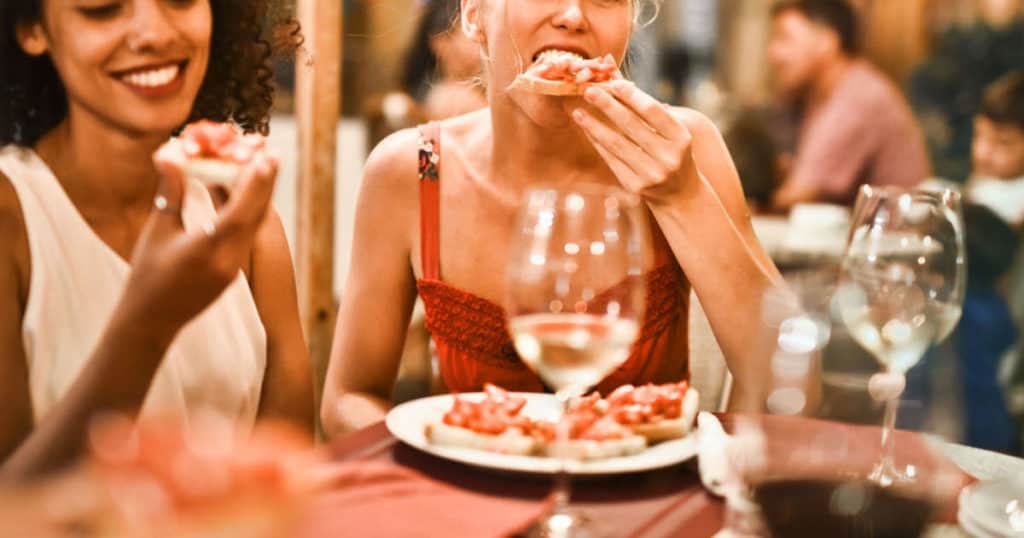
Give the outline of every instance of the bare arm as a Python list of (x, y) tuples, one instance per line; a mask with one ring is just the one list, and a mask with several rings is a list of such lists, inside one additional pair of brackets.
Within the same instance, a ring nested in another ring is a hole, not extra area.
[(26, 360), (22, 341), (21, 322), (27, 298), (30, 269), (29, 251), (26, 232), (17, 198), (12, 185), (0, 173), (0, 236), (8, 239), (0, 242), (0, 393), (4, 394), (4, 404), (0, 411), (0, 461), (6, 460), (31, 431), (33, 418)]
[[(78, 377), (58, 403), (30, 432), (5, 432), (6, 451), (14, 450), (0, 468), (0, 480), (22, 480), (57, 469), (76, 458), (83, 450), (91, 417), (109, 411), (135, 413), (141, 405), (166, 350), (179, 330), (218, 296), (236, 276), (248, 257), (256, 231), (263, 220), (273, 189), (277, 162), (260, 156), (247, 168), (237, 190), (218, 217), (215, 233), (191, 235), (184, 232), (180, 212), (184, 184), (180, 162), (162, 162), (163, 177), (159, 193), (168, 199), (168, 211), (154, 211), (148, 220), (133, 254), (131, 275), (112, 317)], [(16, 331), (2, 333), (6, 340), (2, 345), (16, 353), (3, 361), (24, 361), (24, 350), (17, 348), (12, 339), (20, 339), (21, 317), (11, 324)], [(14, 405), (15, 412), (4, 410), (18, 422), (24, 419), (23, 403)], [(8, 302), (2, 309), (11, 310)]]
[(731, 409), (760, 410), (771, 380), (768, 360), (774, 347), (772, 331), (763, 323), (762, 306), (767, 292), (784, 286), (779, 273), (755, 237), (736, 170), (719, 133), (711, 122), (696, 112), (670, 109), (628, 83), (615, 83), (613, 93), (602, 90), (591, 91), (587, 100), (611, 120), (611, 124), (599, 120), (597, 115), (578, 110), (575, 117), (606, 162), (626, 188), (643, 195), (680, 264), (695, 288), (735, 379)]
[(772, 379), (768, 364), (774, 347), (774, 331), (765, 325), (763, 306), (766, 292), (783, 285), (781, 275), (755, 236), (739, 178), (720, 133), (706, 117), (691, 111), (683, 111), (679, 115), (693, 136), (692, 147), (698, 175), (671, 204), (651, 204), (652, 211), (699, 297), (734, 377), (734, 385), (729, 407), (734, 410), (760, 410)]
[(416, 172), (417, 136), (415, 130), (407, 130), (388, 137), (376, 148), (367, 161), (358, 202), (350, 273), (343, 292), (321, 408), (321, 415), (325, 431), (330, 436), (358, 429), (381, 420), (390, 405), (389, 398), (396, 377), (406, 332), (416, 296), (415, 279), (410, 263), (411, 231), (417, 229), (418, 199)]
[(255, 300), (262, 322), (267, 332), (267, 363), (259, 411), (260, 418), (284, 418), (312, 434), (314, 409), (313, 384), (308, 353), (299, 317), (295, 277), (288, 243), (280, 217), (275, 210), (271, 209), (255, 240), (251, 281)]

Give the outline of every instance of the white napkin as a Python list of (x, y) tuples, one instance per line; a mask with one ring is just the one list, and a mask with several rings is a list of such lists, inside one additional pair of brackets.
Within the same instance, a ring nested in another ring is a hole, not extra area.
[(759, 507), (750, 497), (750, 490), (742, 478), (743, 470), (763, 463), (764, 444), (759, 432), (748, 428), (742, 429), (735, 435), (728, 435), (715, 415), (702, 411), (698, 416), (698, 466), (703, 485), (712, 494), (726, 499), (726, 525), (714, 538), (730, 538), (768, 535)]
[(712, 414), (708, 412), (700, 412), (697, 418), (698, 428), (698, 464), (701, 480), (705, 488), (714, 495), (721, 497), (726, 495), (727, 490), (734, 490), (742, 486), (742, 482), (732, 467), (728, 457), (729, 446), (732, 440), (731, 436), (726, 434), (719, 420)]
[(746, 496), (749, 489), (742, 479), (743, 475), (764, 465), (764, 453), (765, 449), (762, 433), (758, 429), (751, 427), (746, 428), (740, 427), (735, 435), (728, 435), (715, 415), (708, 412), (701, 412), (698, 416), (698, 464), (702, 482), (712, 494), (722, 497), (727, 497), (731, 494)]

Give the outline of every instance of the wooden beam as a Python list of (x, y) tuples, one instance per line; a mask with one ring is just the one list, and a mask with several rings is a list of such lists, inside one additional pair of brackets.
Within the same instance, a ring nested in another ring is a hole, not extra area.
[(298, 16), (304, 36), (304, 44), (296, 62), (296, 87), (295, 104), (298, 140), (297, 201), (297, 275), (301, 317), (309, 349), (314, 374), (316, 402), (319, 406), (334, 328), (335, 308), (333, 277), (335, 233), (335, 188), (338, 122), (340, 109), (341, 57), (343, 14), (340, 0), (298, 0)]

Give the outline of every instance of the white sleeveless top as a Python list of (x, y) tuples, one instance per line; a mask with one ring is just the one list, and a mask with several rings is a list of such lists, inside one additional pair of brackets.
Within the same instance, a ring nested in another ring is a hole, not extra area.
[[(52, 172), (31, 149), (9, 145), (0, 149), (0, 171), (9, 178), (17, 193), (23, 213), (31, 255), (31, 278), (28, 299), (22, 322), (22, 337), (26, 354), (32, 403), (36, 422), (46, 415), (66, 392), (93, 351), (125, 287), (132, 267), (96, 234), (75, 207)], [(178, 333), (152, 383), (142, 409), (143, 416), (188, 418), (195, 411), (215, 411), (233, 419), (244, 432), (253, 424), (258, 408), (266, 362), (266, 334), (243, 272), (214, 303)], [(183, 214), (185, 230), (196, 230), (215, 216), (215, 209), (206, 189), (195, 181), (187, 186)]]

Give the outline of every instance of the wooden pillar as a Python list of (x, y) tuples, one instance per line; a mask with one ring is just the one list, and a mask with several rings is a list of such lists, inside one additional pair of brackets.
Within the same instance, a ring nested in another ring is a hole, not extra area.
[(766, 49), (771, 29), (771, 15), (772, 3), (764, 0), (727, 0), (719, 3), (720, 12), (718, 53), (723, 61), (717, 62), (716, 77), (737, 102), (745, 106), (755, 106), (771, 101), (771, 96), (768, 84), (769, 70)]
[(897, 2), (890, 0), (873, 0), (863, 2), (862, 20), (863, 26), (862, 42), (864, 55), (885, 71), (897, 82), (901, 83), (913, 67), (917, 65), (925, 55), (927, 38), (926, 0), (901, 0)]
[(340, 0), (298, 0), (298, 14), (305, 40), (296, 65), (297, 72), (295, 104), (298, 140), (296, 259), (300, 314), (309, 348), (314, 373), (316, 402), (319, 403), (334, 330), (335, 308), (333, 277), (335, 232), (335, 187), (337, 144), (337, 130), (340, 108), (342, 9)]

